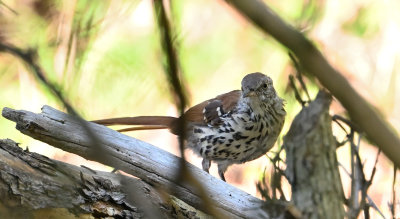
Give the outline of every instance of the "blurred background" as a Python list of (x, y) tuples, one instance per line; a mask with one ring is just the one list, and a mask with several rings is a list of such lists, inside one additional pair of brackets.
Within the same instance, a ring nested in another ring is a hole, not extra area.
[[(162, 63), (163, 57), (151, 0), (105, 0), (101, 1), (85, 0), (1, 0), (0, 5), (0, 40), (24, 49), (37, 50), (39, 63), (50, 80), (58, 85), (78, 112), (87, 120), (115, 117), (145, 115), (178, 115), (167, 83)], [(377, 108), (396, 130), (400, 130), (400, 2), (396, 0), (265, 0), (267, 4), (283, 19), (301, 31), (319, 47), (325, 56), (373, 106)], [(288, 87), (288, 75), (295, 73), (286, 49), (269, 36), (262, 33), (222, 0), (176, 0), (168, 5), (182, 72), (192, 105), (231, 90), (240, 88), (240, 82), (245, 74), (258, 71), (268, 74), (273, 80), (278, 93), (285, 99), (288, 115), (283, 133), (287, 131), (293, 118), (302, 107), (294, 99), (293, 92)], [(38, 112), (44, 104), (66, 111), (60, 103), (33, 76), (21, 61), (5, 53), (0, 53), (0, 108), (7, 107)], [(108, 171), (113, 169), (65, 152), (25, 136), (14, 129), (15, 124), (0, 117), (0, 138), (11, 138), (32, 151), (70, 163)], [(266, 156), (254, 161), (230, 167), (226, 174), (227, 181), (253, 195), (260, 197), (255, 185), (266, 169), (267, 181), (270, 170), (269, 160)], [(393, 164), (382, 154), (378, 162), (376, 175), (368, 193), (386, 217), (390, 217), (389, 203), (392, 199)], [(176, 137), (165, 131), (152, 131), (126, 133), (177, 155), (179, 151)], [(361, 145), (361, 157), (365, 165), (365, 173), (369, 179), (377, 152), (376, 148), (363, 141)], [(338, 148), (339, 162), (349, 170), (349, 146)], [(334, 100), (331, 108), (332, 114), (347, 115), (341, 104)], [(201, 160), (186, 150), (188, 161), (201, 168)], [(318, 91), (318, 85), (307, 79), (312, 99)], [(350, 178), (342, 173), (342, 179), (347, 195), (350, 187)], [(343, 131), (334, 125), (333, 130), (339, 141), (345, 138)], [(212, 165), (211, 174), (217, 176), (216, 167)], [(400, 193), (399, 178), (394, 188)], [(373, 218), (381, 218), (377, 213), (371, 210)], [(290, 190), (286, 183), (286, 192), (289, 197)], [(281, 140), (273, 150), (278, 151)], [(400, 212), (400, 204), (397, 202), (397, 212)]]

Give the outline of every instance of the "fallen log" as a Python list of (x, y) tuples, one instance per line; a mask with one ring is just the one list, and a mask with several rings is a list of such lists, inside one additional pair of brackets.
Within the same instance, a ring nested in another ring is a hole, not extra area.
[[(2, 115), (6, 118), (16, 122), (16, 128), (22, 133), (66, 151), (79, 155), (87, 159), (97, 161), (116, 168), (141, 179), (145, 182), (155, 187), (170, 191), (178, 198), (188, 204), (209, 214), (209, 206), (205, 205), (197, 187), (177, 181), (176, 177), (180, 167), (180, 158), (149, 144), (100, 125), (78, 119), (48, 106), (43, 106), (42, 113), (36, 114), (28, 111), (3, 108)], [(265, 202), (242, 191), (212, 176), (187, 162), (187, 167), (199, 182), (202, 182), (212, 206), (220, 212), (222, 216), (232, 218), (247, 218), (261, 215), (266, 218), (278, 218), (285, 214), (287, 203), (281, 202), (270, 202), (267, 208)], [(88, 135), (87, 126), (96, 135), (95, 141)], [(96, 152), (104, 154), (99, 157)]]

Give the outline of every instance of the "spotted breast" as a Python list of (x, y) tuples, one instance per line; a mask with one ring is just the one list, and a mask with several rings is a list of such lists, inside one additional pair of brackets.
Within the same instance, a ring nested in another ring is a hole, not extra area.
[(218, 171), (220, 176), (224, 181), (224, 173), (230, 165), (237, 163), (242, 163), (253, 160), (265, 154), (275, 143), (282, 129), (286, 114), (283, 101), (277, 94), (269, 77), (260, 73), (253, 73), (257, 75), (249, 75), (242, 80), (242, 90), (234, 91), (239, 98), (236, 104), (226, 109), (218, 97), (214, 100), (211, 100), (203, 109), (204, 123), (200, 124), (192, 123), (188, 130), (189, 134), (188, 143), (188, 147), (190, 148), (203, 158), (202, 166), (204, 170), (208, 172), (212, 160), (218, 164)]

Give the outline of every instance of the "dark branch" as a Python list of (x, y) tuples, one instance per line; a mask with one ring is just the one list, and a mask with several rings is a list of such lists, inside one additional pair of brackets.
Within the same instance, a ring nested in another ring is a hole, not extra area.
[(323, 56), (319, 50), (301, 33), (286, 23), (280, 18), (261, 0), (225, 0), (231, 4), (242, 14), (254, 23), (266, 33), (270, 34), (274, 38), (293, 52), (301, 64), (307, 72), (315, 76), (321, 83), (326, 88), (336, 97), (347, 110), (353, 121), (366, 133), (368, 138), (381, 148), (385, 155), (394, 162), (396, 166), (400, 166), (400, 140), (397, 134), (391, 127), (361, 95), (356, 92), (343, 75), (333, 68)]

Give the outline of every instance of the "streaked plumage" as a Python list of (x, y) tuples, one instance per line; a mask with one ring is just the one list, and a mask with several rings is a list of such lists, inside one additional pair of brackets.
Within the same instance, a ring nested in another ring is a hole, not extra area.
[[(284, 109), (284, 104), (282, 99), (277, 95), (272, 83), (272, 79), (261, 73), (252, 73), (245, 76), (242, 81), (242, 90), (236, 90), (220, 95), (215, 98), (205, 101), (189, 109), (184, 115), (187, 122), (186, 137), (186, 141), (187, 147), (203, 158), (202, 166), (204, 170), (208, 172), (211, 162), (212, 161), (218, 164), (218, 170), (220, 177), (224, 180), (224, 173), (230, 165), (237, 163), (242, 163), (253, 160), (265, 154), (275, 143), (283, 126), (286, 113)], [(164, 128), (168, 128), (172, 133), (177, 134), (177, 126), (178, 118), (173, 117), (144, 116), (140, 117), (128, 117), (93, 121), (105, 125), (121, 124), (130, 125), (141, 125), (145, 126), (141, 128), (136, 127), (123, 130), (124, 131), (141, 129)]]

